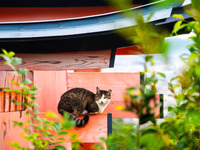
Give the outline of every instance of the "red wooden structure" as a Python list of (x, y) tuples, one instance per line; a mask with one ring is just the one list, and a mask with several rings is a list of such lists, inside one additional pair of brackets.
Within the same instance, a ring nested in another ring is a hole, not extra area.
[[(105, 68), (114, 67), (115, 55), (128, 55), (143, 54), (140, 46), (133, 43), (124, 39), (114, 31), (120, 29), (127, 29), (135, 25), (130, 23), (115, 7), (111, 7), (101, 0), (96, 1), (92, 0), (85, 0), (83, 5), (82, 1), (78, 0), (70, 0), (66, 1), (58, 0), (57, 1), (45, 0), (41, 1), (37, 0), (22, 0), (18, 1), (10, 0), (0, 1), (0, 11), (1, 15), (0, 22), (0, 43), (1, 47), (9, 51), (15, 51), (18, 57), (24, 58), (20, 68), (26, 68), (32, 71), (27, 75), (39, 89), (37, 102), (39, 105), (40, 116), (44, 116), (45, 112), (50, 111), (57, 112), (57, 105), (61, 96), (65, 91), (75, 87), (82, 87), (95, 92), (97, 86), (101, 89), (112, 89), (112, 97), (110, 103), (102, 114), (96, 115), (91, 115), (88, 123), (85, 127), (79, 128), (75, 128), (70, 132), (77, 132), (84, 149), (90, 150), (92, 145), (96, 143), (103, 143), (98, 139), (101, 137), (107, 137), (111, 130), (111, 112), (113, 118), (137, 118), (137, 114), (114, 109), (119, 105), (124, 105), (123, 101), (126, 88), (133, 86), (139, 88), (141, 78), (140, 73), (102, 73), (100, 68)], [(3, 59), (0, 58), (0, 144), (0, 150), (12, 150), (11, 147), (5, 144), (7, 142), (16, 141), (26, 146), (32, 146), (20, 136), (22, 130), (13, 127), (12, 121), (15, 120), (26, 122), (29, 118), (25, 115), (25, 109), (15, 105), (11, 100), (15, 98), (19, 102), (25, 101), (23, 95), (19, 95), (14, 93), (3, 92), (1, 88), (5, 88), (9, 87), (16, 88), (9, 81), (13, 79), (18, 82), (21, 82), (15, 76), (9, 67), (3, 64)], [(158, 19), (161, 23), (168, 17), (170, 17), (172, 10), (167, 9), (163, 15), (154, 16), (153, 25)], [(130, 8), (130, 11), (137, 9), (147, 15), (154, 5), (145, 5), (145, 7)], [(142, 0), (135, 0), (131, 6), (136, 6), (148, 3), (150, 1)], [(163, 108), (161, 107), (156, 109), (156, 117), (162, 117)], [(71, 150), (70, 140), (66, 138), (65, 146)], [(161, 96), (156, 94), (156, 101), (161, 103)], [(66, 72), (74, 69), (73, 73)]]
[[(79, 128), (75, 128), (70, 132), (74, 132), (78, 133), (79, 140), (83, 141), (83, 146), (86, 150), (87, 148), (95, 143), (102, 143), (99, 139), (101, 137), (107, 137), (107, 135), (110, 131), (110, 127), (107, 113), (111, 112), (114, 119), (115, 118), (137, 118), (137, 115), (131, 112), (127, 112), (115, 109), (115, 107), (119, 105), (123, 105), (123, 96), (126, 89), (127, 88), (132, 86), (136, 87), (140, 87), (140, 73), (113, 73), (91, 72), (80, 72), (68, 73), (65, 71), (33, 71), (28, 74), (28, 76), (39, 89), (37, 102), (39, 106), (40, 115), (43, 116), (44, 112), (50, 111), (57, 112), (57, 105), (60, 99), (60, 97), (65, 91), (75, 87), (83, 87), (95, 92), (97, 86), (101, 89), (112, 89), (112, 94), (111, 103), (108, 105), (103, 114), (95, 115), (91, 115), (88, 123), (85, 127)], [(14, 134), (18, 136), (17, 140), (25, 145), (29, 145), (29, 143), (23, 141), (22, 137), (20, 137), (20, 132), (23, 132), (17, 128), (13, 128), (12, 120), (18, 119), (19, 120), (26, 121), (28, 119), (23, 108), (16, 108), (11, 102), (11, 97), (16, 96), (15, 98), (20, 101), (22, 99), (12, 93), (8, 97), (4, 96), (8, 93), (1, 91), (0, 95), (1, 97), (1, 108), (2, 112), (0, 114), (3, 117), (0, 117), (1, 130), (2, 130), (0, 137), (2, 141), (11, 141), (15, 140), (12, 135)], [(15, 76), (12, 71), (0, 71), (1, 78), (0, 81), (0, 88), (4, 88), (9, 87), (15, 88), (14, 85), (10, 84), (9, 80), (13, 79), (18, 80)], [(6, 142), (1, 142), (0, 146), (4, 149), (10, 149), (12, 148), (4, 143)], [(66, 137), (66, 145), (69, 150), (70, 144), (70, 140)], [(159, 107), (156, 111), (156, 116), (159, 117), (160, 113)], [(159, 94), (156, 98), (159, 103)]]

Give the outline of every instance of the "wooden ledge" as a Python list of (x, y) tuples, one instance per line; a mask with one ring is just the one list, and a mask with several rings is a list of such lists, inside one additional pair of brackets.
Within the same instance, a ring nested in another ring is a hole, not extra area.
[[(76, 133), (78, 136), (78, 140), (79, 140), (84, 143), (91, 143), (102, 142), (101, 140), (100, 142), (100, 137), (108, 138), (107, 137), (108, 130), (107, 127), (107, 113), (101, 113), (103, 114), (93, 115), (89, 115), (89, 120), (87, 124), (85, 126), (81, 127), (75, 127), (69, 130), (68, 132), (74, 134), (72, 133)], [(45, 118), (45, 112), (41, 112), (41, 113), (36, 114), (42, 118)], [(66, 139), (66, 142), (71, 142), (70, 138), (71, 137), (67, 136), (62, 137)], [(61, 119), (60, 117), (62, 117), (60, 114), (59, 116), (61, 116), (56, 118), (50, 118), (54, 121), (59, 121), (57, 120)], [(54, 134), (56, 135), (56, 133), (54, 130), (53, 133)], [(82, 115), (81, 117), (78, 118), (82, 118)]]

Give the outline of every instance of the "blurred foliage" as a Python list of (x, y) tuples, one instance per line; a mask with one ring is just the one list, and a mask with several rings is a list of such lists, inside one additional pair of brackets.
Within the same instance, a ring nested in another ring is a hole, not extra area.
[[(24, 76), (30, 71), (25, 68), (21, 69), (16, 69), (22, 62), (22, 58), (14, 57), (15, 53), (13, 52), (8, 52), (3, 49), (3, 53), (0, 56), (5, 59), (5, 64), (11, 67), (20, 82), (11, 81), (12, 84), (16, 85), (17, 89), (6, 88), (8, 89), (3, 89), (4, 91), (17, 93), (25, 96), (26, 101), (21, 103), (14, 99), (12, 100), (16, 105), (20, 105), (25, 108), (26, 114), (29, 119), (25, 122), (13, 121), (14, 126), (18, 126), (23, 129), (24, 132), (20, 134), (23, 136), (24, 140), (28, 140), (31, 144), (33, 148), (21, 146), (22, 143), (15, 142), (7, 143), (12, 146), (16, 149), (27, 150), (42, 150), (49, 149), (64, 150), (66, 149), (64, 145), (66, 141), (63, 137), (68, 137), (74, 142), (72, 145), (73, 148), (78, 149), (80, 144), (80, 143), (77, 139), (77, 134), (69, 133), (69, 129), (71, 129), (76, 123), (72, 120), (71, 120), (68, 114), (64, 114), (64, 117), (62, 117), (56, 113), (50, 112), (46, 112), (42, 117), (37, 109), (38, 104), (34, 101), (38, 98), (36, 92), (38, 90), (36, 86), (31, 84), (33, 82)], [(21, 81), (23, 75), (25, 78)]]
[[(134, 28), (132, 28), (134, 35), (131, 36), (131, 40), (135, 43), (141, 46), (142, 50), (144, 50), (145, 56), (144, 72), (142, 73), (144, 76), (144, 80), (142, 81), (139, 89), (132, 87), (128, 88), (124, 96), (125, 107), (117, 107), (117, 109), (134, 112), (138, 115), (138, 122), (135, 126), (131, 125), (127, 125), (120, 121), (113, 124), (113, 134), (106, 139), (102, 140), (106, 142), (108, 149), (113, 150), (117, 149), (124, 150), (132, 149), (143, 150), (183, 150), (200, 150), (200, 4), (200, 0), (192, 0), (192, 6), (191, 10), (187, 10), (186, 13), (193, 17), (193, 21), (184, 20), (184, 17), (178, 14), (172, 16), (178, 19), (171, 34), (172, 35), (177, 35), (180, 30), (185, 30), (188, 32), (192, 32), (195, 34), (189, 38), (193, 40), (193, 44), (188, 47), (190, 54), (184, 54), (181, 58), (185, 64), (181, 74), (172, 78), (168, 84), (170, 95), (176, 102), (176, 106), (171, 106), (167, 109), (173, 116), (163, 119), (162, 123), (158, 124), (155, 115), (155, 108), (161, 105), (155, 102), (155, 95), (157, 91), (156, 86), (158, 80), (157, 75), (165, 79), (166, 78), (165, 74), (149, 70), (149, 67), (154, 65), (153, 57), (151, 54), (153, 49), (157, 53), (164, 52), (165, 55), (167, 51), (167, 45), (164, 40), (166, 34), (157, 33), (153, 26), (145, 21), (141, 15), (137, 14), (137, 16), (126, 14), (130, 19), (134, 18), (138, 25)], [(119, 3), (119, 7), (124, 8), (129, 8), (125, 5)], [(154, 107), (150, 106), (150, 101), (154, 101)], [(130, 36), (130, 34), (124, 33), (123, 36)], [(169, 3), (174, 1), (164, 1), (165, 4), (169, 2)], [(157, 40), (160, 42), (153, 42)]]

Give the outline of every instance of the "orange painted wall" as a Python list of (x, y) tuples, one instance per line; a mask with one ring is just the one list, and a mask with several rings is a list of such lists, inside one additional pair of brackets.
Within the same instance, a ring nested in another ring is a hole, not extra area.
[[(85, 88), (95, 93), (97, 85), (101, 89), (107, 90), (112, 89), (111, 103), (107, 107), (104, 112), (111, 112), (114, 119), (115, 118), (137, 118), (136, 114), (131, 112), (116, 110), (116, 106), (120, 105), (124, 106), (124, 94), (127, 88), (132, 87), (139, 88), (140, 84), (140, 73), (113, 73), (91, 72), (81, 72), (67, 73), (64, 71), (61, 72), (57, 71), (34, 71), (34, 84), (39, 87), (38, 93), (38, 97), (37, 101), (39, 105), (39, 110), (42, 112), (50, 111), (57, 112), (57, 106), (61, 96), (64, 92), (72, 88), (80, 87)], [(160, 110), (159, 107), (156, 110), (156, 116), (159, 117)], [(156, 96), (156, 100), (159, 104), (159, 95)], [(135, 93), (139, 92), (136, 89)]]
[[(140, 85), (140, 73), (112, 73), (92, 72), (77, 72), (73, 73), (67, 73), (67, 90), (78, 87), (85, 88), (95, 93), (96, 93), (96, 89), (97, 85), (100, 89), (104, 90), (108, 90), (111, 89), (112, 91), (111, 101), (110, 103), (104, 111), (105, 112), (111, 112), (113, 118), (137, 118), (137, 117), (136, 113), (134, 113), (126, 111), (116, 110), (116, 106), (120, 106), (118, 105), (124, 106), (124, 94), (127, 88), (132, 87), (139, 89)], [(159, 117), (160, 112), (160, 108), (158, 106), (156, 109), (156, 117)], [(156, 102), (159, 103), (159, 99), (160, 99), (159, 95), (156, 95)], [(134, 92), (136, 93), (139, 91), (137, 90)], [(153, 108), (153, 104), (152, 102), (152, 106)]]

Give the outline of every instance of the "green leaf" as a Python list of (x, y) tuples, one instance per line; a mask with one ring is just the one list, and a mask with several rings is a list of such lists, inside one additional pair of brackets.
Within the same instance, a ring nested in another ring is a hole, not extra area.
[(22, 63), (22, 59), (17, 57), (14, 57), (12, 61), (15, 66), (17, 66), (21, 64)]
[(67, 149), (63, 146), (56, 146), (55, 149), (60, 150), (65, 150)]
[(41, 118), (38, 116), (34, 116), (35, 119), (39, 121), (41, 121)]
[(184, 17), (180, 14), (173, 14), (172, 17), (175, 18), (179, 19), (184, 20)]
[(168, 109), (169, 112), (174, 110), (174, 107), (169, 106)]
[(177, 32), (178, 32), (180, 27), (182, 23), (182, 21), (180, 20), (175, 23), (174, 28), (172, 32), (173, 33), (177, 34)]
[(29, 103), (34, 107), (37, 107), (38, 105), (39, 104), (35, 102), (31, 102), (33, 103)]
[(39, 112), (36, 108), (35, 110), (34, 108), (33, 113), (39, 113)]
[(34, 85), (32, 86), (31, 87), (31, 91), (35, 91), (39, 89)]
[(60, 132), (61, 126), (60, 122), (56, 121), (58, 122), (55, 122), (52, 126), (54, 130), (58, 133)]
[(13, 143), (7, 143), (17, 149), (21, 148), (20, 147), (20, 143), (16, 142), (11, 142)]
[(65, 141), (67, 139), (61, 138), (56, 139), (60, 141)]
[(153, 58), (153, 56), (151, 55), (146, 55), (145, 58), (145, 62), (148, 62), (152, 60)]
[(71, 137), (71, 139), (76, 139), (77, 138), (77, 134), (73, 134)]
[(158, 72), (157, 73), (158, 75), (164, 78), (166, 78), (166, 75), (164, 73)]
[(91, 147), (95, 149), (103, 150), (105, 148), (100, 144), (96, 144)]
[(15, 100), (12, 100), (13, 103), (17, 105), (21, 103)]
[(69, 133), (65, 131), (62, 132), (59, 132), (59, 135), (67, 135)]
[(4, 49), (2, 49), (2, 52), (7, 56), (8, 56), (8, 52)]
[(195, 68), (195, 72), (198, 77), (200, 77), (200, 66), (198, 65), (196, 65)]
[(19, 69), (18, 72), (19, 74), (24, 75), (30, 71), (25, 68), (22, 69)]
[(47, 130), (51, 129), (51, 127), (49, 126), (44, 126), (44, 129)]
[(16, 54), (15, 53), (11, 51), (10, 51), (7, 56), (11, 58), (12, 57)]
[(32, 82), (32, 81), (26, 78), (27, 79), (23, 79), (22, 82), (24, 84), (31, 84)]
[(100, 137), (99, 139), (104, 142), (106, 142), (106, 139), (104, 137)]

